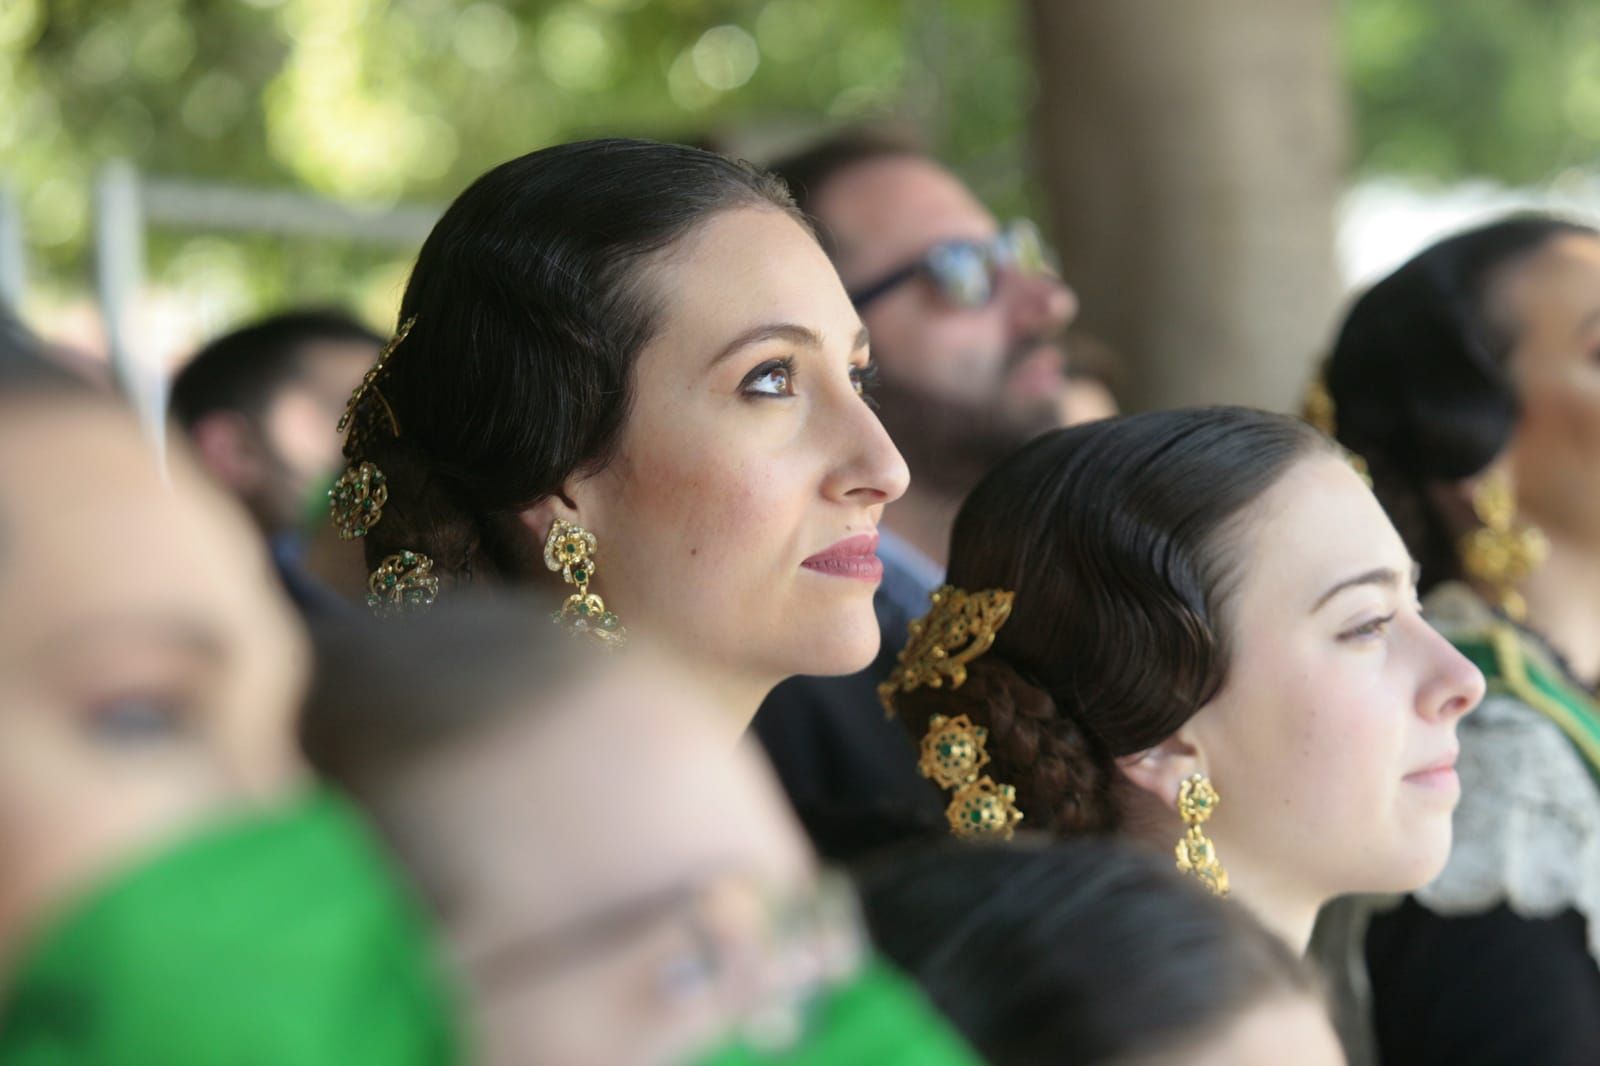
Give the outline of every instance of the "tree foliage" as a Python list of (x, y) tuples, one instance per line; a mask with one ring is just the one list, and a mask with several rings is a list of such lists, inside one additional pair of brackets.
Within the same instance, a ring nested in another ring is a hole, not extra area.
[[(92, 173), (106, 158), (130, 158), (142, 171), (303, 190), (360, 203), (443, 202), (489, 165), (543, 143), (604, 132), (719, 141), (756, 154), (828, 122), (894, 116), (919, 126), (931, 144), (1004, 211), (1027, 206), (1027, 117), (1034, 82), (1014, 0), (42, 0), (0, 0), (0, 178), (19, 198), (37, 273), (60, 284), (82, 284)], [(1357, 119), (1358, 169), (1445, 180), (1469, 174), (1522, 183), (1594, 162), (1600, 134), (1600, 7), (1584, 0), (1343, 0), (1343, 35)], [(246, 275), (259, 298), (288, 299), (392, 286), (403, 268), (394, 253), (176, 233), (152, 241), (156, 273), (165, 280)]]

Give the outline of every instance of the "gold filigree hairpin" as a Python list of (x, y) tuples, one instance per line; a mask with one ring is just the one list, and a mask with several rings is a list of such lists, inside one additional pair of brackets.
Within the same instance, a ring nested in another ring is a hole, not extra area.
[(346, 470), (328, 491), (331, 519), (341, 539), (349, 540), (365, 536), (380, 520), (388, 497), (386, 478), (378, 467), (370, 461), (364, 461)]
[(380, 352), (372, 368), (368, 370), (351, 394), (346, 407), (337, 424), (336, 431), (343, 433), (349, 428), (359, 408), (369, 393), (376, 395), (389, 420), (392, 431), (397, 438), (400, 434), (400, 426), (396, 415), (378, 386), (379, 379), (386, 369), (388, 361), (394, 352), (405, 339), (417, 321), (417, 316), (413, 315), (402, 323), (396, 333)]
[[(1015, 594), (1002, 589), (969, 593), (948, 585), (933, 592), (930, 612), (910, 625), (910, 637), (890, 678), (877, 689), (887, 713), (894, 715), (894, 695), (924, 687), (959, 689), (967, 679), (967, 665), (990, 649), (998, 631), (1010, 616)], [(922, 740), (919, 772), (953, 794), (945, 813), (952, 832), (957, 836), (998, 835), (1008, 840), (1023, 815), (1015, 802), (1015, 789), (978, 772), (990, 761), (986, 748), (987, 730), (963, 716), (934, 715)]]
[(878, 686), (878, 695), (888, 715), (894, 715), (893, 699), (897, 692), (909, 692), (922, 687), (942, 688), (948, 680), (951, 689), (959, 688), (966, 680), (968, 664), (986, 652), (992, 645), (999, 629), (1010, 615), (1015, 593), (1003, 590), (987, 590), (971, 594), (946, 584), (931, 595), (932, 608), (924, 617), (910, 623), (908, 640), (889, 679)]
[(1024, 816), (1015, 803), (1015, 788), (1009, 785), (1000, 785), (987, 775), (980, 776), (978, 771), (990, 761), (986, 748), (987, 730), (972, 723), (965, 714), (949, 718), (943, 715), (934, 715), (921, 744), (920, 772), (943, 788), (955, 791), (945, 813), (952, 832), (958, 836), (997, 835), (1010, 840), (1015, 826)]
[(386, 557), (369, 578), (367, 604), (378, 616), (390, 616), (427, 608), (436, 600), (439, 589), (439, 578), (432, 573), (433, 560), (424, 553), (405, 550)]

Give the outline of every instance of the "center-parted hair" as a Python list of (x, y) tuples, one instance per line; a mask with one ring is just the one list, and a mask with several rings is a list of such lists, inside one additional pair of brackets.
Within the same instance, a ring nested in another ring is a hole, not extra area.
[(1335, 455), (1331, 441), (1299, 420), (1244, 408), (1214, 407), (1137, 414), (1052, 432), (1028, 445), (989, 473), (966, 500), (954, 524), (948, 582), (965, 590), (1000, 588), (1016, 592), (1012, 611), (989, 652), (969, 665), (967, 682), (958, 690), (925, 688), (896, 697), (896, 712), (915, 736), (922, 737), (933, 714), (965, 715), (988, 730), (989, 775), (1014, 787), (1026, 827), (1070, 835), (1115, 830), (1119, 822), (1111, 795), (1115, 758), (1142, 751), (1169, 737), (1223, 688), (1228, 676), (1231, 642), (1227, 611), (1244, 560), (1239, 555), (1248, 509), (1299, 460), (1319, 453)]
[(381, 519), (365, 538), (369, 564), (401, 550), (423, 551), (441, 574), (520, 576), (537, 567), (540, 549), (516, 520), (515, 511), (550, 496), (572, 475), (602, 468), (618, 445), (629, 408), (634, 360), (658, 330), (665, 299), (649, 268), (658, 256), (719, 212), (750, 205), (794, 212), (781, 183), (747, 166), (695, 148), (637, 140), (612, 139), (570, 143), (540, 150), (490, 169), (459, 196), (428, 235), (401, 302), (400, 322), (415, 321), (365, 405), (388, 405), (348, 458), (375, 462), (387, 478), (388, 500)]

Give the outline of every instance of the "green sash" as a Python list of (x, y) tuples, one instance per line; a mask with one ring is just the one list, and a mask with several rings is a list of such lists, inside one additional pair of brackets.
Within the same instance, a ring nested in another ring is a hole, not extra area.
[(982, 1061), (968, 1048), (913, 984), (881, 961), (869, 966), (858, 978), (828, 993), (814, 1008), (805, 1036), (793, 1050), (775, 1053), (757, 1051), (741, 1044), (729, 1047), (700, 1061), (698, 1066), (981, 1066)]
[(0, 1007), (0, 1066), (442, 1066), (462, 1062), (453, 1005), (416, 912), (354, 814), (332, 796), (316, 792), (284, 812), (242, 820), (199, 834), (108, 883), (54, 924), (23, 960), (9, 1001)]
[(1553, 721), (1576, 747), (1596, 780), (1600, 783), (1600, 706), (1592, 696), (1571, 682), (1566, 675), (1541, 649), (1522, 639), (1513, 626), (1497, 621), (1483, 631), (1469, 635), (1450, 635), (1453, 644), (1483, 671), (1491, 694), (1507, 695), (1524, 703)]

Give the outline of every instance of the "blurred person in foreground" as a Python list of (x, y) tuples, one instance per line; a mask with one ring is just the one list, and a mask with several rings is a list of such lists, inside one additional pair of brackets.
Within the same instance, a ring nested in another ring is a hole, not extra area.
[(23, 352), (0, 352), (0, 771), (0, 1064), (70, 1063), (76, 1066), (184, 1066), (245, 1061), (304, 1066), (454, 1062), (449, 1009), (412, 907), (351, 812), (308, 786), (295, 746), (293, 721), (309, 669), (306, 643), (242, 512), (176, 447), (165, 478), (128, 410)]
[(252, 322), (211, 341), (188, 362), (174, 379), (170, 400), (173, 417), (187, 433), (204, 468), (244, 504), (268, 542), (286, 587), (301, 609), (332, 609), (338, 600), (306, 571), (307, 526), (325, 524), (327, 489), (341, 467), (341, 439), (336, 427), (347, 399), (377, 355), (382, 339), (343, 311), (310, 309), (283, 312)]
[(886, 955), (910, 973), (992, 1066), (1038, 1066), (1068, 1062), (1078, 1066), (1331, 1066), (1344, 1062), (1312, 971), (1246, 911), (1209, 896), (1150, 857), (1101, 842), (1046, 843), (1037, 838), (1012, 844), (950, 842), (891, 850), (864, 864), (857, 875), (871, 933)]
[(1460, 728), (1461, 803), (1455, 814), (1455, 847), (1440, 877), (1374, 917), (1361, 940), (1362, 922), (1350, 923), (1349, 957), (1367, 962), (1378, 1055), (1383, 1063), (1483, 1065), (1600, 1063), (1600, 703), (1594, 694), (1600, 678), (1600, 232), (1570, 220), (1530, 214), (1505, 218), (1436, 242), (1376, 284), (1353, 304), (1325, 368), (1325, 418), (1341, 443), (1366, 462), (1375, 491), (1420, 566), (1429, 620), (1483, 671), (1490, 685), (1483, 706)]
[[(898, 727), (886, 720), (875, 693), (905, 642), (908, 622), (928, 609), (928, 596), (943, 580), (951, 523), (963, 497), (990, 466), (1037, 435), (1068, 420), (1074, 391), (1061, 335), (1076, 316), (1076, 297), (1052, 270), (1037, 227), (1023, 219), (1002, 225), (957, 177), (907, 140), (860, 130), (832, 137), (773, 165), (817, 231), (869, 332), (880, 378), (875, 396), (881, 419), (909, 465), (913, 479), (905, 496), (884, 510), (879, 545), (885, 575), (874, 602), (883, 643), (868, 669), (846, 677), (793, 679), (773, 691), (754, 724), (795, 805), (822, 851), (844, 857), (884, 840), (942, 822), (936, 791), (916, 774), (914, 750)], [(1101, 414), (1103, 386), (1085, 401)]]
[(635, 643), (625, 658), (610, 658), (580, 642), (553, 646), (543, 638), (548, 607), (502, 596), (490, 604), (463, 594), (420, 615), (321, 632), (319, 677), (305, 723), (306, 746), (314, 763), (359, 800), (432, 904), (473, 1001), (478, 1052), (485, 1066), (616, 1066), (700, 1062), (725, 1066), (763, 1062), (847, 1066), (933, 1066), (976, 1062), (905, 980), (865, 956), (853, 897), (845, 883), (819, 870), (769, 774), (754, 750), (730, 747), (716, 709), (694, 683)]

